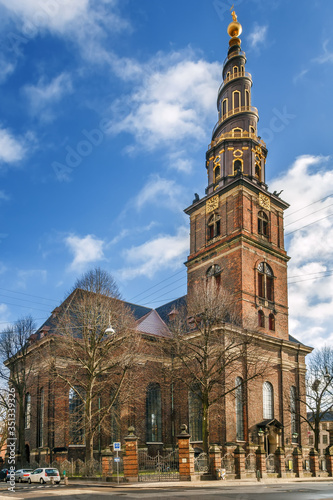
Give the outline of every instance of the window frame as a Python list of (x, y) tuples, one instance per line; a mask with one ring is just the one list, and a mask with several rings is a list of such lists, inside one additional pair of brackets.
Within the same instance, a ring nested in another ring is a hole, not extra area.
[(274, 419), (274, 390), (273, 386), (269, 381), (265, 381), (263, 385), (263, 419), (266, 420), (270, 420)]

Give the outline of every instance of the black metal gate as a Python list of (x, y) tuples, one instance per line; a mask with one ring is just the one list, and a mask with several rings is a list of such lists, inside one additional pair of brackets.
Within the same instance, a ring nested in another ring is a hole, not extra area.
[(178, 450), (171, 452), (167, 451), (162, 453), (158, 451), (156, 456), (153, 457), (149, 455), (146, 450), (139, 450), (139, 481), (146, 482), (171, 481), (179, 481), (179, 459)]

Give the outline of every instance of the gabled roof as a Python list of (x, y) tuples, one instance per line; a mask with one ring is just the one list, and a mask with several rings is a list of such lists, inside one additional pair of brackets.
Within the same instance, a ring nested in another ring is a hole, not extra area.
[(186, 305), (186, 300), (187, 296), (186, 295), (172, 301), (157, 308), (156, 307), (156, 311), (165, 323), (167, 323), (169, 319), (168, 314), (174, 309), (178, 310), (182, 307)]
[[(324, 413), (321, 419), (321, 422), (333, 422), (333, 411), (328, 411)], [(313, 419), (313, 412), (307, 412), (307, 419), (310, 421), (314, 420)]]
[(151, 310), (150, 312), (140, 319), (137, 323), (137, 331), (148, 334), (162, 337), (168, 335), (168, 329), (165, 323), (156, 311), (157, 310)]

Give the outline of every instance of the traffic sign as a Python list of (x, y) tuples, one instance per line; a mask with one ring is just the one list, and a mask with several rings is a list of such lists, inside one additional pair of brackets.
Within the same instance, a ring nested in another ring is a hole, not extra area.
[(119, 442), (114, 442), (113, 445), (113, 449), (116, 450), (121, 450), (121, 443)]
[(120, 457), (114, 457), (114, 462), (117, 462), (115, 463), (120, 462), (121, 458), (120, 460)]

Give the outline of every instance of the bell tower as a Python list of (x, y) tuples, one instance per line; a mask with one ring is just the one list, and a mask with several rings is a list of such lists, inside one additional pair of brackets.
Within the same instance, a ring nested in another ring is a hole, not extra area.
[(245, 70), (246, 56), (241, 47), (240, 35), (243, 28), (232, 11), (233, 20), (227, 28), (230, 37), (228, 53), (222, 69), (222, 83), (218, 91), (217, 102), (218, 117), (206, 155), (206, 165), (208, 180), (205, 198), (197, 199), (185, 211), (190, 217), (190, 254), (186, 263), (188, 272), (188, 293), (190, 298), (192, 286), (201, 280), (214, 280), (217, 286), (222, 286), (230, 292), (234, 298), (243, 326), (256, 326), (265, 333), (279, 338), (288, 339), (287, 256), (284, 246), (283, 214), (288, 205), (275, 193), (270, 193), (265, 181), (267, 147), (258, 134), (259, 111), (251, 104), (252, 75)]

